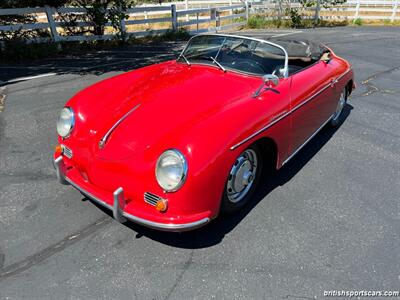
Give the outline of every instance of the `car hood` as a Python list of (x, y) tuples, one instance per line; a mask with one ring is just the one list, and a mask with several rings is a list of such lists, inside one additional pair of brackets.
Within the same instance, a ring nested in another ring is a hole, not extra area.
[[(213, 66), (197, 65), (188, 66), (174, 61), (170, 61), (125, 73), (98, 83), (77, 94), (67, 105), (74, 109), (76, 116), (76, 125), (72, 138), (81, 141), (80, 145), (87, 144), (92, 154), (102, 159), (120, 160), (128, 158), (137, 153), (143, 154), (153, 149), (168, 148), (178, 146), (183, 133), (187, 134), (188, 129), (216, 114), (228, 109), (239, 102), (247, 100), (261, 82), (260, 78), (229, 72), (225, 73), (221, 70)], [(116, 124), (103, 147), (99, 147), (99, 141)]]

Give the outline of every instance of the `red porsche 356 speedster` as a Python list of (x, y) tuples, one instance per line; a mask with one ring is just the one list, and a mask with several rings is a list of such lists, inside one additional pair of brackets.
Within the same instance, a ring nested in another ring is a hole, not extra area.
[(241, 36), (214, 34), (205, 34), (192, 37), (178, 59), (148, 66), (110, 78), (90, 86), (73, 97), (61, 111), (57, 122), (58, 144), (53, 158), (59, 182), (71, 185), (88, 197), (113, 211), (114, 218), (121, 222), (128, 220), (156, 229), (168, 231), (182, 231), (194, 229), (206, 224), (221, 213), (231, 213), (240, 209), (248, 202), (259, 183), (262, 167), (272, 163), (278, 169), (288, 162), (326, 123), (335, 126), (340, 123), (347, 98), (354, 88), (352, 68), (350, 64), (325, 46), (306, 41), (264, 40)]

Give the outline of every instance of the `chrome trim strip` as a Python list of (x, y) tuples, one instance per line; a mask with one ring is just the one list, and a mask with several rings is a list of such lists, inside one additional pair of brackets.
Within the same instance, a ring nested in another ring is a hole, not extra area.
[(123, 211), (123, 215), (128, 219), (136, 223), (138, 223), (147, 227), (164, 231), (177, 232), (181, 232), (191, 230), (198, 228), (206, 224), (211, 220), (208, 218), (204, 218), (200, 220), (194, 222), (181, 224), (173, 224), (171, 223), (167, 224), (150, 221), (131, 215)]
[(231, 147), (230, 150), (233, 150), (242, 145), (257, 135), (261, 133), (269, 128), (275, 124), (301, 107), (317, 96), (324, 91), (329, 87), (330, 87), (331, 83), (329, 83), (320, 90), (305, 100), (289, 111), (273, 121), (251, 135), (240, 142)]
[(301, 150), (316, 134), (332, 119), (333, 115), (331, 115), (315, 132), (300, 146), (282, 163), (282, 167), (285, 164)]
[(107, 140), (111, 134), (120, 123), (125, 119), (134, 111), (141, 105), (139, 104), (138, 103), (135, 107), (130, 110), (115, 123), (107, 132), (99, 142), (99, 147), (102, 148), (103, 148)]
[[(254, 137), (266, 130), (287, 116), (301, 107), (320, 94), (324, 91), (329, 87), (331, 86), (331, 82), (327, 84), (317, 92), (299, 104), (289, 111), (265, 126), (240, 142), (230, 147), (230, 150), (234, 150), (245, 143), (250, 140)], [(337, 78), (334, 80), (337, 82), (349, 72), (353, 69), (351, 68), (347, 70), (341, 75)]]
[(94, 201), (104, 207), (112, 211), (113, 211), (113, 206), (112, 206), (105, 202), (101, 200), (95, 196), (79, 186), (67, 177), (65, 177), (65, 180), (69, 182), (73, 187), (82, 193), (87, 196)]
[(266, 130), (284, 118), (292, 112), (290, 111), (288, 111), (288, 112), (282, 115), (281, 116), (254, 133), (240, 142), (230, 147), (230, 150), (233, 150), (237, 148), (253, 138), (254, 137)]
[(352, 67), (349, 67), (343, 74), (336, 78), (336, 82), (337, 82), (342, 78), (348, 73), (352, 70)]
[(296, 106), (290, 110), (290, 113), (295, 111), (306, 104), (320, 94), (330, 87), (331, 87), (331, 82), (330, 82), (327, 84), (317, 92), (311, 96), (307, 98), (306, 99), (306, 100), (300, 103)]
[(125, 199), (121, 201), (116, 201), (117, 198), (123, 196), (120, 191), (124, 192), (122, 188), (117, 189), (114, 193), (114, 205), (112, 206), (108, 204), (103, 201), (79, 186), (70, 179), (63, 174), (62, 167), (63, 167), (62, 156), (60, 156), (54, 161), (54, 165), (56, 168), (57, 174), (60, 174), (60, 177), (66, 181), (66, 184), (70, 184), (79, 191), (100, 205), (114, 212), (117, 211), (121, 214), (121, 217), (124, 217), (129, 220), (147, 227), (164, 231), (179, 232), (191, 230), (195, 229), (202, 226), (206, 224), (210, 221), (210, 218), (204, 218), (200, 220), (194, 222), (181, 224), (175, 224), (171, 223), (167, 224), (150, 221), (127, 213), (121, 209), (121, 203), (125, 204)]
[(289, 62), (288, 54), (285, 48), (275, 43), (268, 41), (251, 37), (242, 36), (238, 35), (223, 34), (211, 33), (202, 33), (200, 34), (194, 35), (194, 36), (190, 38), (185, 47), (182, 51), (180, 55), (181, 56), (186, 50), (192, 39), (199, 36), (208, 36), (206, 35), (213, 36), (217, 36), (228, 37), (239, 38), (243, 39), (252, 40), (262, 43), (268, 44), (276, 47), (280, 49), (284, 52), (285, 58), (284, 74), (284, 78), (287, 78), (289, 74), (288, 73), (288, 60)]

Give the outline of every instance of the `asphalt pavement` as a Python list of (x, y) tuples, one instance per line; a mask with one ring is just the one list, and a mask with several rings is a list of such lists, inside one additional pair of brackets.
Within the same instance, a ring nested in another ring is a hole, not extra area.
[(253, 201), (236, 215), (219, 219), (197, 231), (179, 234), (158, 232), (130, 223), (124, 225), (114, 221), (109, 213), (86, 199), (71, 187), (58, 184), (51, 160), (56, 138), (55, 123), (60, 110), (68, 99), (80, 90), (97, 81), (138, 67), (175, 57), (185, 43), (166, 42), (158, 44), (127, 46), (112, 50), (93, 52), (82, 55), (0, 66), (0, 94), (5, 94), (4, 109), (0, 114), (0, 299), (323, 299), (324, 290), (400, 290), (400, 27), (366, 27), (362, 26), (279, 31), (256, 30), (246, 32), (256, 37), (275, 36), (302, 38), (323, 42), (353, 64), (357, 87), (346, 108), (346, 121), (336, 130), (325, 128), (272, 178), (265, 178)]

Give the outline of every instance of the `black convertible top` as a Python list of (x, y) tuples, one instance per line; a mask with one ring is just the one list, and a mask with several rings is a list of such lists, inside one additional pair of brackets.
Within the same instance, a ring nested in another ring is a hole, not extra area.
[[(324, 53), (328, 51), (326, 47), (319, 43), (308, 40), (299, 40), (280, 38), (279, 37), (273, 38), (274, 37), (268, 38), (261, 38), (257, 36), (258, 39), (262, 39), (266, 41), (272, 42), (281, 46), (286, 50), (290, 59), (315, 60), (319, 60)], [(245, 36), (252, 38), (251, 34)]]
[(318, 43), (313, 42), (308, 40), (290, 40), (276, 39), (273, 38), (266, 40), (275, 43), (283, 47), (288, 52), (289, 59), (304, 58), (310, 58), (313, 60), (319, 60), (321, 57), (328, 49), (324, 46)]

